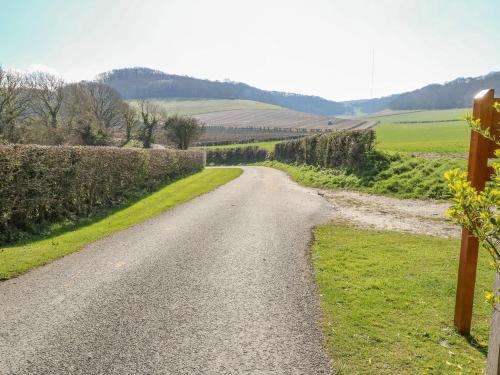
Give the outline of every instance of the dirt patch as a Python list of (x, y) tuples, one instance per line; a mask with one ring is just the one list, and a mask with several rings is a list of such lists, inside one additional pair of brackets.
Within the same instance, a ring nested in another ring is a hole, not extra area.
[(406, 232), (452, 238), (460, 237), (460, 228), (447, 219), (444, 215), (449, 206), (449, 203), (430, 201), (400, 199), (349, 191), (321, 190), (317, 192), (326, 198), (334, 207), (334, 212), (338, 219), (347, 221), (356, 226), (365, 228)]

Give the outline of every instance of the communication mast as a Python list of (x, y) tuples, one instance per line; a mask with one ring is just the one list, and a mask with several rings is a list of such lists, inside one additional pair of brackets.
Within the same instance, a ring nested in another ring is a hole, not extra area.
[(375, 49), (372, 49), (372, 59), (371, 76), (371, 80), (370, 97), (373, 98), (374, 96), (374, 82), (375, 64)]

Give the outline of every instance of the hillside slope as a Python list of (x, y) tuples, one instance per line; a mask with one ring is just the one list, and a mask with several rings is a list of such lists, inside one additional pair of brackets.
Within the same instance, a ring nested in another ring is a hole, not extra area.
[[(207, 113), (227, 111), (238, 110), (279, 110), (284, 108), (275, 105), (259, 102), (247, 100), (230, 100), (226, 99), (194, 100), (161, 99), (150, 99), (149, 101), (159, 106), (169, 114), (175, 114), (188, 116)], [(138, 100), (128, 100), (129, 103), (138, 107)]]
[(126, 99), (180, 98), (187, 98), (194, 99), (198, 98), (213, 99), (238, 99), (251, 100), (280, 106), (299, 111), (328, 116), (344, 113), (346, 109), (343, 104), (327, 100), (321, 97), (262, 90), (243, 83), (228, 81), (221, 82), (217, 81), (204, 80), (186, 76), (174, 75), (146, 68), (125, 68), (102, 73), (98, 78), (116, 90)]
[(500, 72), (493, 72), (483, 76), (466, 78), (458, 78), (444, 84), (432, 84), (413, 91), (375, 99), (363, 100), (359, 100), (343, 102), (346, 108), (351, 108), (366, 113), (371, 113), (387, 109), (395, 110), (438, 109), (445, 109), (470, 107), (474, 96), (481, 90), (492, 88), (500, 92)]

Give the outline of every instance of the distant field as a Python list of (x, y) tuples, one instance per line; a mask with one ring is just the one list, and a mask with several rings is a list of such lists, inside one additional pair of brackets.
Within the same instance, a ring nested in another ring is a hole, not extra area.
[[(189, 115), (194, 115), (215, 112), (238, 110), (278, 110), (283, 108), (281, 107), (270, 104), (248, 100), (213, 100), (209, 99), (205, 100), (193, 100), (171, 99), (160, 99), (156, 100), (149, 100), (157, 104), (170, 114)], [(138, 103), (134, 99), (131, 103)]]
[(423, 111), (411, 113), (398, 114), (379, 117), (380, 123), (376, 128), (378, 144), (378, 149), (389, 151), (404, 152), (427, 153), (464, 153), (468, 152), (470, 134), (470, 130), (464, 121), (451, 121), (463, 117), (468, 109), (449, 109), (451, 110), (429, 111)]
[[(302, 132), (332, 130), (363, 129), (372, 127), (376, 124), (377, 120), (362, 119), (350, 120), (322, 116), (291, 110), (270, 104), (247, 100), (214, 100), (210, 99), (202, 100), (163, 99), (149, 100), (159, 105), (169, 114), (190, 115), (207, 125), (207, 131), (201, 137), (196, 145), (233, 144), (252, 142), (266, 142), (293, 138)], [(138, 106), (138, 100), (131, 100), (131, 104)]]
[(378, 144), (378, 148), (382, 150), (402, 152), (433, 153), (467, 153), (469, 145), (470, 130), (464, 122), (458, 121), (452, 122), (423, 123), (401, 124), (391, 124), (389, 123), (378, 125), (376, 129)]
[(225, 145), (212, 146), (208, 146), (207, 148), (214, 149), (221, 149), (234, 148), (252, 146), (256, 146), (260, 148), (262, 148), (268, 151), (274, 151), (274, 148), (275, 144), (280, 142), (282, 141), (269, 141), (268, 142), (264, 142), (242, 143), (237, 143)]
[(471, 109), (467, 108), (461, 108), (457, 109), (438, 110), (422, 111), (399, 113), (391, 113), (375, 115), (369, 116), (369, 118), (375, 117), (384, 123), (416, 122), (433, 121), (439, 121), (458, 120), (465, 116), (466, 112), (471, 112)]
[(209, 126), (244, 127), (271, 128), (283, 128), (314, 129), (318, 130), (325, 129), (336, 129), (340, 130), (369, 128), (375, 125), (375, 121), (369, 120), (347, 120), (336, 118), (332, 118), (285, 109), (279, 110), (239, 110), (208, 113), (194, 116)]
[(198, 146), (202, 145), (206, 146), (226, 144), (272, 141), (294, 138), (309, 134), (311, 133), (297, 129), (286, 129), (272, 128), (268, 129), (260, 128), (248, 128), (208, 126), (204, 134), (203, 134), (195, 145)]

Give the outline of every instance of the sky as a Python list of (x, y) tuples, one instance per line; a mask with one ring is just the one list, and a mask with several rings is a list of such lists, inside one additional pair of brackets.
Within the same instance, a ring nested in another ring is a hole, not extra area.
[[(460, 77), (477, 76), (500, 70), (500, 0), (204, 0), (0, 0), (0, 65), (5, 69), (16, 69), (24, 71), (43, 70), (59, 75), (70, 81), (93, 78), (99, 73), (118, 68), (140, 66), (156, 69), (169, 73), (214, 80), (232, 79), (263, 89), (317, 95), (333, 100), (345, 100), (377, 97), (416, 89), (431, 83), (442, 83)], [(374, 78), (372, 87), (372, 71), (374, 67)]]

